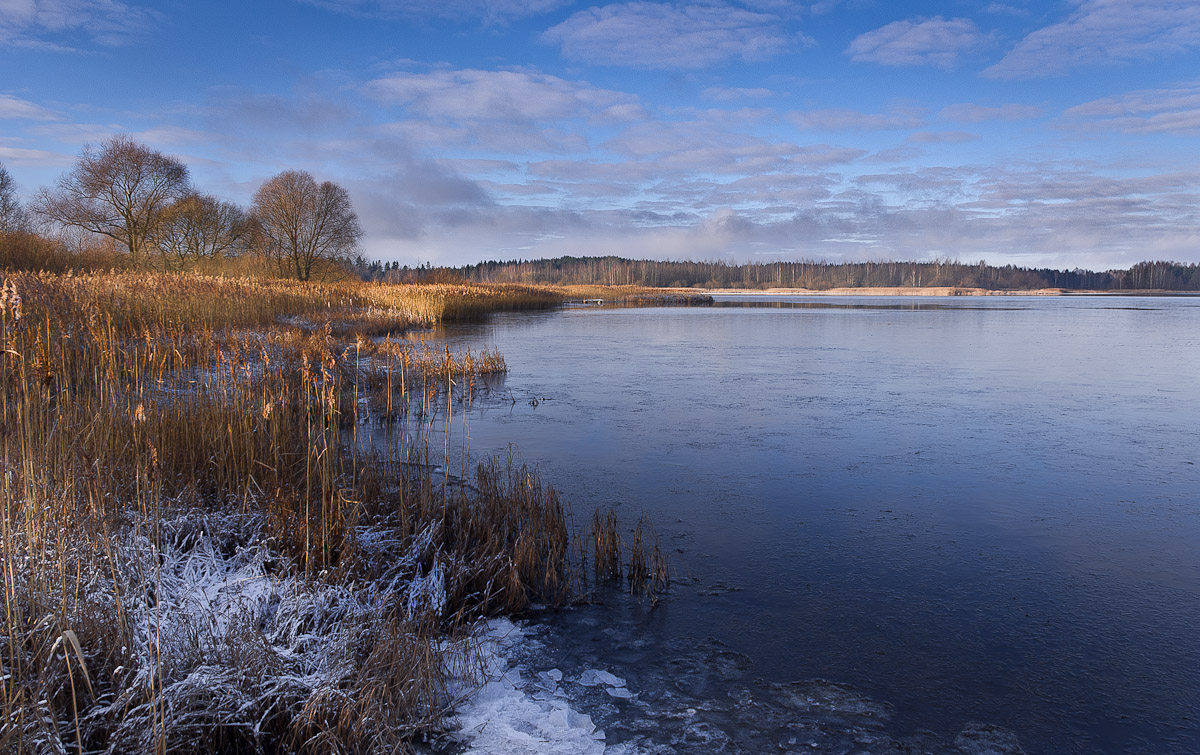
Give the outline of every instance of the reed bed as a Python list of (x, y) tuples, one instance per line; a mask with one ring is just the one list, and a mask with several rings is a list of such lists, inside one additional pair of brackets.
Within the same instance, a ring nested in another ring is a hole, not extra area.
[(608, 304), (620, 304), (632, 306), (686, 305), (703, 305), (713, 303), (713, 298), (710, 294), (674, 289), (668, 289), (631, 285), (564, 285), (556, 288), (571, 301), (598, 301)]
[(550, 286), (479, 284), (401, 284), (373, 286), (367, 289), (375, 305), (401, 311), (418, 323), (429, 325), (445, 322), (476, 319), (487, 313), (504, 310), (546, 309), (559, 305), (565, 300), (562, 289)]
[(352, 282), (326, 283), (136, 272), (113, 272), (105, 274), (11, 274), (6, 277), (35, 301), (54, 296), (65, 300), (58, 304), (69, 311), (89, 309), (111, 318), (120, 333), (156, 326), (224, 328), (231, 327), (262, 328), (283, 322), (317, 329), (329, 322), (338, 334), (379, 335), (451, 321), (477, 318), (498, 310), (547, 308), (562, 303), (563, 294), (547, 287), (486, 284), (472, 285), (395, 285)]
[(505, 308), (548, 306), (559, 294), (523, 286), (358, 286), (112, 272), (103, 274), (11, 274), (0, 279), (0, 449), (5, 483), (0, 498), (0, 563), (4, 608), (0, 638), (0, 752), (396, 752), (445, 725), (446, 714), (480, 665), (470, 631), (478, 618), (578, 598), (585, 556), (571, 544), (568, 513), (553, 490), (515, 462), (480, 464), (468, 486), (433, 474), (427, 446), (414, 441), (376, 448), (358, 441), (359, 426), (421, 417), (471, 395), (477, 384), (506, 369), (501, 354), (448, 351), (375, 335)]

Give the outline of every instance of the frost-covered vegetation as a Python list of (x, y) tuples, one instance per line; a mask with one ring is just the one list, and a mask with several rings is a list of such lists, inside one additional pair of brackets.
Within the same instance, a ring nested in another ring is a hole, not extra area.
[[(467, 483), (436, 471), (413, 427), (467, 399), (486, 376), (506, 370), (501, 355), (425, 348), (391, 335), (412, 327), (504, 308), (548, 306), (561, 296), (543, 289), (497, 286), (399, 286), (289, 283), (135, 273), (50, 274), (13, 273), (0, 277), (0, 445), (5, 483), (0, 498), (0, 562), (4, 607), (0, 640), (0, 750), (15, 752), (370, 752), (399, 750), (442, 727), (458, 695), (480, 666), (472, 633), (478, 619), (579, 595), (586, 543), (571, 534), (567, 513), (553, 490), (517, 464), (483, 463)], [(666, 565), (638, 539), (636, 585), (662, 586)], [(394, 443), (365, 444), (359, 429), (371, 424), (392, 427)]]

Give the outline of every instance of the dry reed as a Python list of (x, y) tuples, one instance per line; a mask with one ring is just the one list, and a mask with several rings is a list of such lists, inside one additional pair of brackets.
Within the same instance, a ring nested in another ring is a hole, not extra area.
[(609, 510), (604, 516), (596, 509), (592, 522), (592, 539), (593, 569), (597, 582), (621, 578), (621, 541), (618, 522), (615, 511)]
[(656, 601), (659, 595), (669, 587), (669, 574), (666, 558), (662, 553), (658, 537), (651, 523), (643, 516), (638, 521), (633, 531), (627, 575), (631, 593), (645, 595)]
[[(384, 334), (507, 308), (550, 306), (562, 297), (544, 288), (493, 286), (398, 286), (296, 283), (118, 272), (99, 274), (13, 274), (0, 278), (0, 454), (5, 482), (0, 498), (0, 575), (4, 600), (0, 649), (0, 749), (10, 752), (364, 752), (404, 750), (415, 737), (443, 726), (455, 671), (474, 667), (469, 627), (481, 617), (567, 599), (584, 557), (571, 551), (567, 514), (555, 492), (524, 466), (491, 462), (478, 467), (471, 486), (435, 479), (426, 448), (416, 442), (375, 449), (358, 441), (359, 424), (423, 416), (473, 391), (480, 380), (506, 370), (502, 355), (432, 349)], [(605, 576), (610, 576), (615, 540), (604, 542)], [(604, 524), (616, 539), (615, 514)]]
[[(565, 519), (557, 499), (526, 473), (501, 486), (497, 468), (480, 470), (481, 496), (436, 494), (428, 475), (413, 474), (403, 458), (357, 447), (352, 429), (380, 405), (399, 413), (448, 375), (467, 390), (487, 374), (505, 370), (500, 355), (440, 352), (391, 339), (346, 338), (340, 334), (402, 330), (454, 311), (465, 317), (485, 311), (490, 294), (496, 307), (520, 307), (524, 294), (476, 287), (471, 304), (455, 309), (452, 296), (361, 287), (125, 273), (77, 275), (17, 274), (4, 277), (0, 289), (0, 445), (5, 483), (0, 501), (0, 541), (5, 610), (0, 645), (0, 747), (15, 752), (360, 751), (400, 747), (415, 733), (440, 724), (447, 704), (445, 656), (462, 646), (445, 640), (486, 614), (559, 597), (566, 552)], [(422, 296), (445, 299), (439, 315)]]

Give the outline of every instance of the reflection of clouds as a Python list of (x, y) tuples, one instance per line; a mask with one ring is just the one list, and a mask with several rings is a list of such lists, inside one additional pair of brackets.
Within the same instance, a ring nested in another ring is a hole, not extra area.
[(984, 76), (1000, 79), (1019, 79), (1061, 74), (1083, 67), (1154, 59), (1159, 56), (1175, 54), (1200, 46), (1200, 5), (1190, 0), (1073, 0), (1078, 8), (1064, 21), (1035, 31), (1027, 36), (998, 62), (983, 72)]

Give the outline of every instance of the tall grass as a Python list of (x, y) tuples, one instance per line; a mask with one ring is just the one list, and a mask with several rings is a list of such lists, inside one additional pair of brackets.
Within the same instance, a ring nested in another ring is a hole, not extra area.
[(607, 304), (620, 304), (628, 306), (699, 305), (712, 304), (714, 299), (711, 295), (704, 293), (631, 285), (593, 285), (573, 284), (553, 287), (571, 301), (597, 301)]
[(489, 375), (505, 371), (503, 356), (423, 347), (385, 334), (496, 309), (549, 306), (559, 294), (529, 287), (314, 284), (115, 272), (100, 274), (13, 274), (0, 278), (0, 450), (4, 479), (0, 502), (0, 579), (4, 593), (0, 640), (0, 750), (8, 752), (367, 752), (404, 750), (417, 736), (439, 728), (454, 697), (454, 677), (475, 667), (469, 627), (480, 617), (569, 599), (585, 558), (571, 548), (568, 514), (554, 491), (523, 466), (490, 462), (478, 467), (469, 486), (432, 474), (428, 448), (417, 441), (372, 447), (357, 436), (364, 423), (404, 423), (469, 394)]
[[(526, 532), (560, 533), (561, 508), (554, 499), (529, 495), (530, 486), (496, 486), (494, 469), (480, 472), (490, 491), (486, 498), (436, 495), (428, 479), (414, 478), (396, 452), (357, 451), (350, 433), (382, 385), (393, 383), (394, 404), (406, 404), (445, 374), (467, 377), (465, 385), (505, 366), (497, 355), (438, 354), (391, 340), (339, 339), (333, 331), (361, 325), (351, 316), (375, 305), (371, 295), (348, 287), (119, 273), (87, 276), (13, 275), (4, 278), (0, 313), (0, 450), (5, 478), (0, 510), (4, 597), (0, 745), (16, 751), (357, 750), (402, 744), (407, 735), (440, 719), (446, 704), (440, 638), (490, 610), (515, 610), (552, 588), (563, 566), (564, 550), (535, 544)], [(426, 321), (399, 308), (405, 299), (395, 295), (371, 324), (397, 330)]]

